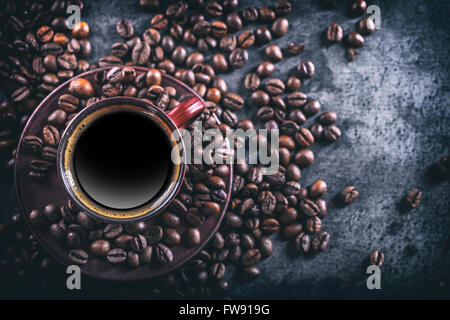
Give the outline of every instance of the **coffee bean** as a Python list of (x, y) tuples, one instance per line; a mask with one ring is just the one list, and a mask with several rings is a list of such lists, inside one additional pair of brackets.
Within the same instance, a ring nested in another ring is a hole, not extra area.
[(309, 194), (312, 198), (316, 198), (322, 196), (326, 193), (327, 189), (327, 184), (322, 180), (318, 180), (309, 186)]
[(265, 91), (261, 90), (257, 90), (252, 93), (250, 99), (253, 105), (254, 105), (257, 107), (268, 105), (270, 101), (270, 97)]
[(285, 87), (284, 82), (277, 78), (269, 78), (271, 79), (267, 79), (264, 85), (264, 87), (265, 91), (271, 95), (279, 95), (283, 93), (285, 89)]
[(216, 280), (218, 280), (222, 279), (225, 273), (226, 268), (224, 264), (219, 262), (219, 263), (212, 264), (209, 270), (209, 273), (212, 278)]
[(351, 47), (355, 48), (359, 48), (363, 46), (364, 44), (364, 37), (358, 33), (356, 32), (350, 32), (347, 37), (347, 44)]
[(250, 91), (254, 91), (258, 89), (260, 84), (260, 79), (256, 73), (248, 73), (245, 78), (244, 81), (244, 85), (246, 89)]
[(302, 60), (298, 66), (297, 70), (301, 78), (306, 78), (308, 79), (313, 77), (315, 73), (315, 69), (314, 65), (311, 61), (307, 60)]
[(88, 25), (86, 22), (80, 21), (82, 22), (75, 23), (72, 29), (72, 35), (77, 38), (84, 38), (88, 36), (90, 30)]
[(324, 112), (319, 116), (318, 120), (322, 125), (327, 126), (332, 124), (336, 122), (337, 121), (337, 117), (336, 113), (332, 112)]
[(162, 244), (157, 244), (154, 248), (154, 254), (156, 258), (160, 265), (165, 265), (171, 263), (173, 260), (173, 254), (171, 250), (166, 246)]
[(256, 249), (251, 249), (247, 251), (242, 255), (241, 260), (242, 265), (246, 267), (250, 266), (255, 264), (261, 260), (261, 254), (259, 250), (255, 248)]
[(240, 47), (245, 49), (249, 48), (254, 45), (256, 37), (254, 31), (250, 29), (244, 31), (238, 36), (237, 41), (237, 43)]
[(313, 201), (309, 199), (306, 199), (301, 202), (299, 207), (303, 214), (309, 217), (311, 217), (316, 215), (319, 213), (319, 209), (317, 205)]
[(275, 5), (274, 10), (277, 16), (284, 16), (291, 12), (292, 8), (292, 6), (290, 2), (286, 0), (279, 0)]
[(295, 108), (299, 108), (303, 106), (307, 103), (307, 95), (302, 92), (297, 91), (290, 93), (287, 97), (287, 102), (290, 107)]
[(45, 143), (51, 146), (57, 146), (59, 142), (60, 138), (60, 134), (58, 130), (54, 126), (50, 125), (48, 125), (43, 128), (42, 133), (43, 139)]
[(285, 227), (283, 231), (283, 235), (285, 239), (292, 239), (296, 237), (301, 233), (303, 229), (303, 225), (300, 223), (292, 223)]
[(267, 58), (274, 62), (277, 62), (282, 60), (283, 58), (283, 54), (281, 50), (277, 45), (272, 44), (268, 46), (267, 46), (265, 50), (264, 51)]
[(67, 246), (70, 248), (77, 248), (81, 246), (82, 242), (82, 241), (78, 233), (74, 232), (69, 232), (67, 235), (66, 240)]
[(225, 107), (234, 111), (241, 110), (244, 106), (244, 99), (240, 96), (236, 94), (232, 93), (228, 93), (223, 97), (222, 102), (222, 103)]
[(420, 203), (422, 199), (422, 193), (421, 191), (417, 189), (413, 189), (407, 194), (406, 201), (409, 207), (413, 208), (417, 208)]
[(385, 258), (383, 253), (381, 251), (375, 250), (370, 254), (369, 261), (369, 262), (371, 265), (375, 265), (379, 267), (380, 267), (383, 265), (384, 261)]
[(144, 250), (147, 246), (147, 242), (145, 237), (139, 234), (140, 235), (135, 236), (130, 242), (130, 245), (131, 249), (137, 252), (140, 252)]
[(300, 252), (307, 253), (310, 251), (311, 245), (311, 240), (309, 235), (303, 232), (301, 232), (295, 239), (294, 245), (295, 243), (295, 248)]
[(242, 16), (245, 22), (250, 24), (251, 23), (255, 22), (258, 19), (259, 15), (259, 14), (257, 9), (253, 7), (248, 7), (242, 11)]
[(372, 34), (375, 30), (375, 24), (373, 20), (369, 17), (364, 17), (366, 18), (361, 19), (358, 24), (359, 30), (362, 35), (368, 35)]
[(15, 102), (20, 102), (26, 99), (31, 93), (30, 89), (28, 87), (24, 86), (23, 86), (14, 91), (11, 95), (11, 99)]
[(127, 260), (127, 254), (125, 250), (120, 248), (110, 250), (106, 255), (106, 258), (109, 262), (114, 264), (121, 263), (122, 263)]
[(338, 127), (334, 125), (330, 125), (330, 126), (324, 128), (323, 137), (328, 141), (333, 142), (337, 140), (341, 136), (341, 132), (339, 128)]
[(106, 240), (98, 240), (93, 242), (92, 242), (90, 246), (90, 249), (93, 254), (97, 256), (106, 256), (107, 254), (110, 250), (110, 243)]
[(300, 128), (294, 135), (294, 139), (297, 144), (302, 147), (310, 147), (313, 143), (314, 145), (315, 140), (313, 135), (308, 129), (304, 128)]
[(39, 137), (31, 135), (30, 135), (23, 137), (22, 143), (25, 150), (31, 153), (38, 154), (41, 152), (43, 146), (43, 142)]
[(229, 58), (230, 66), (235, 69), (241, 68), (247, 63), (248, 59), (248, 54), (246, 50), (241, 48), (237, 48), (231, 52), (229, 56)]
[(258, 66), (256, 70), (256, 73), (258, 76), (263, 78), (268, 76), (272, 74), (273, 73), (275, 69), (274, 65), (271, 62), (265, 61), (258, 65)]
[(132, 268), (135, 268), (139, 266), (140, 264), (140, 260), (139, 256), (136, 252), (130, 251), (127, 254), (128, 266)]
[(262, 27), (258, 27), (255, 32), (256, 39), (261, 43), (268, 43), (272, 41), (272, 35), (269, 29), (265, 26), (260, 26)]
[(229, 29), (234, 32), (235, 31), (237, 31), (241, 29), (243, 25), (242, 21), (238, 13), (234, 12), (231, 13), (226, 16), (226, 23)]
[(73, 94), (75, 94), (81, 97), (87, 98), (93, 96), (94, 94), (94, 89), (92, 85), (88, 80), (82, 78), (78, 78), (73, 80), (72, 80), (69, 85), (69, 89), (67, 90)]
[(287, 50), (290, 55), (298, 55), (302, 53), (305, 49), (306, 48), (306, 44), (304, 43), (298, 43), (290, 42), (288, 45), (288, 46)]
[(151, 20), (151, 26), (156, 29), (159, 30), (165, 29), (168, 25), (169, 23), (167, 18), (162, 14), (157, 14), (153, 16)]
[(222, 37), (226, 35), (228, 31), (227, 29), (227, 25), (224, 22), (220, 21), (214, 21), (211, 25), (211, 33), (213, 37), (218, 38)]
[[(161, 39), (161, 35), (160, 35), (159, 31), (154, 28), (148, 28), (150, 29), (146, 29), (143, 34), (144, 43), (145, 43), (150, 46), (154, 46), (158, 45)], [(135, 48), (138, 44), (139, 46), (139, 42), (137, 42)]]
[(359, 194), (359, 192), (353, 186), (349, 186), (345, 188), (342, 191), (340, 196), (343, 203), (348, 205), (354, 202), (358, 198)]
[(264, 7), (259, 9), (259, 20), (264, 23), (268, 23), (273, 21), (275, 18), (275, 11), (270, 8), (266, 7)]
[(132, 51), (132, 61), (137, 65), (144, 65), (148, 60), (150, 56), (151, 50), (149, 44), (146, 42), (138, 42), (134, 47)]
[(205, 8), (206, 12), (207, 13), (212, 17), (218, 17), (222, 15), (224, 10), (222, 6), (217, 2), (216, 1), (212, 1), (207, 4)]
[(54, 31), (48, 26), (41, 26), (36, 32), (36, 38), (41, 42), (48, 42), (52, 40), (54, 35)]
[(363, 14), (366, 12), (367, 6), (366, 2), (363, 0), (355, 0), (352, 5), (351, 7), (351, 11), (354, 16), (358, 16)]
[(125, 19), (121, 19), (116, 25), (116, 30), (119, 36), (125, 39), (129, 39), (133, 36), (134, 32), (134, 30), (133, 26), (130, 21), (129, 21)]
[(287, 19), (283, 17), (278, 17), (273, 23), (271, 27), (271, 31), (274, 36), (276, 37), (280, 37), (284, 36), (287, 32), (288, 30), (289, 24)]
[(316, 234), (315, 234), (311, 241), (311, 248), (315, 251), (323, 251), (328, 247), (330, 239), (330, 235), (326, 232), (320, 232)]
[(327, 30), (327, 40), (330, 42), (339, 42), (342, 40), (343, 36), (343, 31), (342, 27), (337, 24), (334, 23), (329, 26)]
[(268, 234), (276, 232), (279, 230), (280, 226), (279, 222), (276, 219), (270, 218), (266, 219), (264, 219), (261, 224), (261, 228), (264, 233)]
[(258, 111), (256, 115), (258, 119), (264, 122), (265, 122), (272, 119), (274, 115), (274, 112), (273, 108), (267, 106), (265, 107), (261, 107)]
[(73, 249), (69, 251), (68, 258), (74, 263), (78, 265), (82, 265), (87, 263), (88, 261), (88, 255), (84, 250), (78, 249)]

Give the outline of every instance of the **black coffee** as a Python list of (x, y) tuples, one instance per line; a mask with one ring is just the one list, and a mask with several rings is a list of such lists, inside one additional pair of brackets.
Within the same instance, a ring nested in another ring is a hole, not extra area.
[(80, 136), (74, 151), (74, 169), (78, 180), (85, 193), (102, 206), (114, 209), (131, 209), (144, 204), (159, 196), (170, 180), (173, 167), (171, 159), (171, 145), (163, 128), (153, 120), (144, 115), (130, 111), (121, 111), (103, 116), (91, 123)]

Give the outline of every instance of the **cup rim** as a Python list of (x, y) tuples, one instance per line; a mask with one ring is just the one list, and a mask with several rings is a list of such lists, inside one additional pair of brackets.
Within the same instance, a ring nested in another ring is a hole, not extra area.
[[(178, 144), (182, 144), (182, 152), (185, 153), (185, 145), (180, 132), (178, 128), (169, 116), (152, 103), (148, 101), (133, 97), (120, 96), (102, 99), (82, 109), (70, 122), (66, 127), (62, 134), (58, 147), (56, 164), (58, 176), (68, 196), (72, 200), (85, 212), (95, 218), (110, 223), (130, 223), (149, 219), (156, 216), (167, 208), (179, 192), (184, 180), (186, 172), (186, 164), (181, 160), (179, 167), (179, 172), (174, 183), (174, 187), (157, 208), (153, 210), (134, 217), (122, 217), (118, 218), (103, 215), (94, 211), (83, 203), (75, 193), (72, 188), (64, 171), (64, 156), (69, 139), (72, 135), (74, 130), (87, 115), (91, 114), (100, 109), (115, 105), (123, 105), (127, 104), (143, 108), (153, 111), (169, 128), (179, 139)], [(144, 208), (149, 203), (147, 202), (134, 209)], [(123, 210), (112, 209), (112, 211), (127, 211), (127, 209)], [(89, 197), (83, 189), (82, 193)], [(105, 206), (98, 204), (101, 208)], [(92, 199), (91, 201), (96, 202)]]

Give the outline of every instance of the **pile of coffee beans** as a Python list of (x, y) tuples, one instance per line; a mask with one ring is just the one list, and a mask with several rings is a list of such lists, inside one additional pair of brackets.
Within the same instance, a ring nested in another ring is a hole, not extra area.
[(82, 10), (84, 5), (80, 0), (59, 1), (27, 1), (23, 2), (11, 1), (2, 1), (0, 13), (0, 50), (2, 54), (0, 58), (0, 84), (2, 91), (9, 96), (0, 106), (0, 154), (3, 160), (0, 164), (0, 172), (14, 166), (15, 149), (20, 132), (31, 114), (44, 97), (60, 84), (78, 74), (87, 71), (91, 65), (86, 59), (90, 56), (92, 49), (89, 39), (89, 26), (84, 22), (77, 23), (71, 31), (67, 25), (67, 6), (76, 5)]
[[(72, 31), (73, 39), (64, 26), (64, 12), (68, 4), (82, 5), (81, 1), (36, 1), (26, 7), (7, 0), (1, 14), (0, 47), (8, 52), (0, 60), (0, 78), (11, 98), (0, 105), (0, 150), (13, 150), (23, 124), (42, 98), (60, 83), (78, 73), (98, 67), (110, 67), (106, 71), (97, 73), (94, 84), (83, 78), (72, 80), (68, 92), (61, 95), (40, 134), (24, 137), (23, 149), (37, 157), (29, 164), (29, 176), (40, 184), (54, 168), (56, 149), (62, 130), (79, 110), (102, 98), (122, 95), (147, 99), (166, 112), (171, 110), (181, 99), (174, 88), (161, 85), (161, 73), (167, 73), (191, 87), (205, 100), (206, 109), (202, 117), (204, 130), (211, 127), (218, 128), (225, 134), (234, 128), (249, 129), (262, 125), (267, 129), (280, 129), (279, 150), (280, 167), (275, 175), (264, 176), (259, 165), (235, 164), (230, 205), (220, 228), (206, 246), (191, 260), (173, 272), (145, 283), (136, 296), (161, 297), (221, 297), (229, 290), (225, 275), (228, 265), (237, 265), (239, 278), (245, 280), (255, 279), (259, 276), (258, 262), (270, 256), (275, 248), (270, 237), (279, 231), (302, 254), (310, 255), (326, 250), (331, 235), (322, 228), (328, 210), (326, 201), (322, 199), (328, 189), (326, 182), (319, 179), (307, 187), (300, 185), (302, 169), (311, 165), (316, 159), (311, 147), (316, 142), (329, 143), (339, 140), (341, 133), (336, 112), (322, 109), (321, 103), (300, 90), (303, 83), (316, 75), (313, 61), (299, 58), (295, 74), (285, 78), (272, 77), (277, 63), (287, 56), (298, 56), (306, 50), (306, 44), (290, 42), (282, 49), (271, 41), (289, 33), (289, 22), (287, 17), (293, 6), (288, 0), (279, 0), (271, 6), (239, 8), (239, 0), (207, 1), (177, 1), (139, 0), (141, 8), (152, 13), (148, 28), (139, 36), (130, 21), (123, 19), (114, 25), (121, 40), (112, 44), (110, 53), (91, 66), (86, 60), (91, 50), (88, 25), (82, 21)], [(69, 201), (60, 204), (48, 203), (28, 213), (28, 219), (35, 227), (50, 233), (67, 249), (68, 259), (82, 266), (94, 256), (108, 263), (134, 268), (148, 264), (160, 266), (172, 262), (176, 247), (195, 247), (201, 240), (198, 228), (208, 216), (219, 214), (225, 199), (230, 167), (223, 165), (190, 165), (182, 191), (169, 209), (155, 220), (127, 225), (112, 225), (93, 220)], [(0, 235), (7, 235), (11, 242), (0, 265), (0, 270), (11, 270), (16, 276), (24, 273), (24, 263), (32, 260), (45, 267), (51, 262), (40, 250), (38, 254), (28, 248), (38, 246), (14, 215), (12, 226), (0, 225)], [(364, 37), (374, 32), (375, 26), (370, 18), (362, 18), (358, 25), (359, 30), (345, 36), (342, 27), (333, 23), (326, 31), (327, 40), (334, 43), (346, 40), (348, 58), (353, 61), (358, 50), (364, 43)], [(219, 75), (242, 68), (250, 59), (248, 49), (253, 46), (261, 46), (264, 60), (253, 70), (241, 78), (249, 96), (229, 92), (226, 80)], [(342, 189), (339, 199), (345, 206), (353, 203), (360, 194), (353, 185)], [(350, 12), (359, 17), (366, 11), (366, 1), (351, 1)], [(449, 160), (445, 156), (435, 166), (434, 172), (448, 177)], [(246, 108), (255, 108), (257, 123), (240, 117), (240, 111)], [(375, 250), (369, 257), (369, 263), (382, 266), (385, 254)], [(407, 198), (411, 206), (417, 206), (422, 194), (414, 189)], [(321, 0), (322, 4), (331, 8), (336, 7), (336, 0)], [(138, 74), (133, 66), (146, 66), (150, 71)], [(306, 127), (308, 119), (314, 117), (313, 125)]]

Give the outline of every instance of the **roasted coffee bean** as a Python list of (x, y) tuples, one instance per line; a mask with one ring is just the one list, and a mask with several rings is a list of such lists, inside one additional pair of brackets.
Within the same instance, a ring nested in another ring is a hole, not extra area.
[(256, 115), (258, 119), (264, 122), (273, 119), (274, 113), (274, 112), (273, 108), (266, 106), (265, 107), (261, 107), (258, 111)]
[(241, 29), (243, 25), (242, 21), (238, 13), (234, 12), (231, 13), (226, 16), (226, 23), (229, 29), (234, 32), (235, 31), (237, 31)]
[(264, 7), (259, 9), (259, 20), (264, 23), (268, 23), (272, 22), (275, 18), (275, 11), (270, 8), (266, 7)]
[(123, 87), (121, 83), (113, 83), (111, 82), (104, 85), (103, 84), (102, 91), (103, 95), (107, 97), (112, 97), (116, 96), (121, 95), (122, 91), (123, 91)]
[(181, 236), (175, 229), (171, 228), (168, 228), (164, 230), (163, 237), (163, 241), (167, 246), (172, 247), (179, 244), (181, 241)]
[(121, 263), (125, 262), (127, 259), (127, 254), (125, 250), (120, 248), (110, 250), (106, 255), (106, 258), (109, 262), (114, 264)]
[(200, 231), (196, 228), (189, 228), (186, 233), (185, 237), (186, 241), (186, 245), (189, 247), (193, 247), (199, 245), (201, 240)]
[(366, 18), (361, 19), (358, 24), (359, 30), (362, 35), (368, 35), (372, 34), (375, 30), (375, 24), (373, 20), (369, 17), (364, 17)]
[(165, 29), (168, 25), (169, 23), (167, 18), (162, 14), (157, 14), (151, 18), (151, 26), (156, 29), (159, 30)]
[(245, 233), (240, 236), (240, 243), (241, 247), (245, 250), (253, 249), (255, 246), (255, 241), (253, 237), (250, 235)]
[(297, 70), (301, 78), (305, 78), (308, 79), (313, 77), (315, 73), (315, 69), (314, 65), (311, 61), (307, 60), (304, 60), (299, 63)]
[(325, 112), (321, 114), (318, 119), (319, 123), (325, 126), (331, 125), (337, 121), (337, 117), (336, 113), (332, 112)]
[(54, 43), (44, 43), (40, 48), (40, 52), (43, 57), (45, 57), (49, 55), (54, 55), (55, 57), (63, 53), (64, 50), (62, 46), (58, 44)]
[(218, 280), (222, 279), (225, 273), (226, 268), (224, 264), (220, 262), (212, 265), (211, 266), (209, 270), (209, 273), (212, 278), (216, 280)]
[(257, 39), (259, 43), (268, 43), (272, 41), (272, 35), (269, 29), (265, 26), (260, 26), (262, 27), (258, 27), (255, 32), (256, 39)]
[(259, 16), (258, 10), (254, 7), (248, 7), (242, 11), (242, 16), (245, 22), (250, 24), (251, 23), (256, 22)]
[(52, 40), (54, 35), (54, 31), (48, 26), (41, 26), (36, 32), (36, 38), (41, 42), (48, 42)]
[[(296, 122), (295, 122), (291, 120), (284, 120), (280, 125), (280, 130), (283, 135), (294, 136), (292, 135), (296, 134), (299, 129), (299, 127)], [(280, 120), (282, 119), (278, 119), (276, 120)]]
[(219, 73), (227, 72), (228, 70), (228, 62), (226, 58), (223, 54), (219, 53), (215, 53), (213, 57), (213, 65), (216, 71), (221, 72)]
[(329, 126), (324, 128), (323, 135), (324, 138), (328, 141), (333, 142), (337, 140), (338, 140), (341, 135), (341, 131), (340, 130), (337, 126), (333, 125), (331, 125)]
[(241, 110), (244, 106), (244, 99), (240, 96), (236, 94), (232, 93), (228, 93), (223, 97), (222, 102), (222, 104), (227, 108), (232, 110), (235, 111)]
[(209, 35), (211, 31), (211, 25), (208, 21), (204, 20), (200, 20), (194, 25), (193, 29), (194, 35), (200, 38), (203, 38)]
[[(150, 46), (154, 46), (158, 45), (161, 39), (161, 35), (160, 35), (159, 31), (154, 28), (148, 28), (150, 29), (146, 29), (143, 34), (144, 43), (148, 44)], [(139, 46), (139, 42), (137, 42), (135, 48), (138, 44)]]
[(89, 34), (90, 29), (89, 28), (88, 24), (86, 22), (80, 21), (82, 22), (75, 23), (72, 29), (72, 35), (77, 38), (86, 38)]
[(147, 246), (141, 253), (140, 257), (140, 261), (144, 264), (150, 264), (152, 260), (153, 252), (153, 247), (149, 246)]
[(354, 202), (358, 198), (359, 194), (359, 192), (353, 186), (349, 186), (345, 188), (342, 191), (340, 196), (343, 203), (348, 205)]
[(384, 261), (385, 258), (383, 253), (381, 251), (375, 250), (370, 254), (369, 261), (369, 262), (371, 265), (375, 265), (379, 267), (380, 267), (383, 265)]
[(311, 247), (311, 240), (309, 235), (303, 232), (301, 232), (295, 239), (294, 245), (298, 252), (308, 253), (310, 251)]
[(283, 93), (285, 89), (285, 87), (284, 82), (277, 78), (269, 78), (271, 79), (267, 79), (264, 85), (264, 87), (265, 91), (271, 95), (279, 95)]
[(256, 70), (256, 74), (260, 77), (264, 78), (269, 76), (273, 73), (275, 69), (274, 65), (271, 62), (265, 61), (258, 65), (258, 66)]
[(149, 44), (146, 42), (138, 42), (134, 47), (132, 51), (132, 61), (137, 65), (142, 65), (146, 64), (150, 56), (151, 50)]
[(277, 16), (284, 16), (291, 12), (292, 8), (292, 6), (290, 2), (286, 0), (279, 0), (275, 5), (274, 10)]
[(283, 58), (283, 54), (281, 50), (277, 45), (272, 44), (268, 46), (267, 46), (264, 52), (265, 52), (266, 57), (272, 61), (275, 62), (281, 61)]
[(257, 246), (263, 258), (265, 258), (271, 256), (273, 252), (273, 245), (272, 240), (268, 237), (260, 237), (262, 238), (258, 239)]
[(134, 29), (132, 23), (126, 19), (121, 19), (116, 25), (116, 30), (119, 36), (125, 39), (129, 39), (133, 36), (134, 32)]
[(223, 13), (223, 7), (216, 1), (211, 1), (213, 2), (208, 2), (208, 3), (205, 8), (206, 12), (213, 18), (221, 16)]
[(261, 90), (257, 90), (252, 93), (250, 99), (253, 105), (254, 105), (257, 107), (268, 105), (270, 101), (270, 97), (265, 91)]
[(326, 193), (327, 189), (327, 184), (322, 180), (318, 180), (311, 184), (309, 188), (309, 193), (310, 197), (315, 198), (323, 196)]
[(247, 63), (248, 59), (248, 54), (246, 50), (241, 48), (237, 48), (231, 52), (229, 56), (229, 60), (231, 68), (237, 69), (242, 67)]
[(295, 181), (288, 181), (284, 187), (283, 190), (286, 195), (298, 195), (301, 187), (299, 183)]
[(232, 127), (235, 127), (237, 124), (239, 120), (237, 115), (233, 112), (230, 110), (225, 110), (222, 115), (222, 119), (224, 123)]
[(303, 214), (309, 217), (311, 217), (316, 215), (319, 213), (319, 209), (317, 205), (312, 200), (308, 199), (304, 199), (300, 204), (299, 207)]
[(260, 250), (255, 248), (247, 251), (241, 256), (241, 264), (246, 267), (251, 266), (257, 263), (261, 260), (261, 252), (259, 251)]
[(287, 97), (287, 102), (290, 107), (295, 108), (299, 108), (306, 105), (307, 103), (307, 95), (302, 92), (297, 91), (290, 93)]
[(220, 211), (220, 205), (215, 202), (213, 202), (209, 201), (211, 202), (206, 202), (202, 205), (201, 209), (202, 213), (206, 216), (218, 215)]
[(254, 31), (250, 29), (244, 31), (238, 36), (237, 41), (237, 43), (240, 47), (245, 49), (249, 48), (254, 45), (256, 37)]
[(248, 266), (250, 267), (243, 268), (240, 273), (240, 278), (241, 276), (242, 280), (247, 281), (255, 279), (259, 276), (260, 272), (258, 268), (254, 266)]
[(311, 241), (311, 248), (315, 251), (323, 251), (328, 247), (330, 239), (330, 235), (326, 232), (320, 232), (317, 234), (315, 234)]
[(173, 260), (173, 254), (170, 248), (162, 244), (157, 244), (154, 248), (154, 254), (157, 260), (161, 265), (165, 265), (172, 262)]
[(22, 143), (25, 150), (31, 153), (38, 154), (41, 152), (43, 146), (43, 142), (39, 137), (31, 135), (30, 135), (23, 137)]
[(23, 86), (14, 91), (11, 95), (11, 99), (15, 102), (20, 102), (26, 99), (31, 94), (31, 90), (26, 86)]
[(98, 240), (93, 242), (92, 242), (90, 246), (90, 249), (93, 254), (97, 256), (106, 256), (107, 254), (110, 250), (110, 243), (106, 240)]
[(235, 35), (231, 34), (230, 34), (221, 38), (219, 45), (220, 49), (227, 52), (232, 52), (236, 47), (237, 41)]
[[(114, 243), (117, 246), (124, 249), (129, 249), (130, 247), (130, 242), (133, 238), (132, 236), (124, 234), (117, 236)], [(112, 238), (111, 236), (110, 238)]]
[(166, 212), (162, 215), (162, 219), (163, 223), (169, 227), (175, 228), (179, 226), (180, 224), (180, 218), (176, 215), (172, 213), (168, 212)]
[(359, 48), (363, 46), (364, 44), (364, 37), (358, 33), (356, 32), (350, 32), (347, 37), (347, 44), (351, 47), (355, 48)]
[(147, 247), (147, 243), (146, 238), (142, 235), (138, 234), (140, 235), (135, 236), (130, 242), (130, 245), (131, 249), (137, 252), (139, 252), (143, 250)]
[(308, 100), (306, 104), (305, 104), (303, 108), (303, 113), (306, 115), (304, 116), (310, 117), (316, 114), (320, 111), (321, 107), (320, 102), (316, 100), (312, 99), (310, 100)]
[(327, 40), (330, 42), (339, 42), (342, 40), (343, 36), (343, 31), (342, 27), (337, 24), (334, 23), (329, 26), (327, 30)]
[(419, 205), (422, 199), (422, 193), (421, 191), (417, 189), (413, 189), (407, 194), (406, 201), (409, 207), (413, 208), (417, 208)]
[(296, 55), (300, 54), (305, 50), (306, 46), (306, 44), (304, 43), (297, 43), (291, 42), (288, 44), (288, 48), (287, 50), (290, 55)]
[(279, 230), (280, 226), (279, 222), (276, 219), (272, 218), (266, 218), (268, 219), (264, 219), (261, 224), (261, 228), (264, 233), (269, 234), (276, 232)]
[(297, 144), (302, 147), (310, 147), (315, 141), (313, 134), (308, 129), (304, 128), (300, 128), (294, 135), (294, 139)]
[(55, 162), (57, 157), (57, 149), (49, 146), (45, 146), (42, 150), (42, 157), (43, 159), (51, 162)]
[(287, 19), (283, 17), (278, 17), (273, 23), (271, 27), (271, 31), (274, 36), (276, 37), (280, 37), (284, 36), (287, 32), (288, 30), (289, 24)]
[(91, 42), (87, 39), (81, 39), (80, 41), (79, 39), (80, 47), (80, 56), (83, 58), (87, 58), (91, 55), (92, 49)]
[(211, 25), (211, 33), (213, 37), (218, 38), (222, 37), (226, 35), (228, 31), (227, 29), (227, 25), (224, 22), (220, 21), (214, 21)]
[(131, 251), (130, 250), (127, 254), (127, 258), (128, 264), (129, 267), (134, 268), (138, 267), (140, 264), (140, 259), (138, 253)]
[(244, 85), (246, 89), (250, 91), (254, 91), (258, 89), (260, 84), (260, 79), (256, 73), (248, 73), (245, 78), (244, 81)]
[(152, 245), (157, 243), (162, 239), (163, 235), (163, 231), (161, 227), (156, 225), (153, 225), (148, 228), (148, 231), (146, 235), (147, 244), (148, 244)]
[(88, 253), (83, 250), (79, 249), (73, 249), (69, 251), (68, 258), (74, 263), (78, 265), (82, 265), (87, 263), (88, 261)]
[(73, 80), (72, 80), (69, 85), (69, 92), (70, 92), (84, 98), (88, 98), (93, 96), (94, 94), (94, 89), (92, 85), (88, 80), (82, 78), (78, 78)]
[(50, 125), (48, 125), (43, 128), (42, 133), (43, 139), (45, 143), (51, 146), (57, 146), (59, 142), (60, 138), (60, 134), (58, 130), (54, 126)]
[(367, 6), (366, 2), (363, 0), (355, 0), (352, 5), (351, 7), (351, 11), (354, 16), (358, 16), (363, 14), (366, 12)]
[(261, 209), (261, 212), (266, 215), (271, 215), (275, 210), (277, 204), (277, 200), (276, 198), (271, 191), (262, 191), (258, 197), (257, 201)]
[(205, 59), (203, 54), (199, 52), (194, 52), (188, 56), (185, 61), (186, 67), (191, 68), (195, 65), (199, 64), (203, 64), (204, 60)]
[(298, 236), (303, 230), (303, 225), (300, 223), (292, 223), (285, 227), (283, 231), (283, 237), (286, 239), (292, 239)]
[(81, 238), (78, 233), (74, 232), (69, 232), (67, 235), (66, 240), (67, 246), (70, 248), (77, 248), (81, 246), (82, 242)]
[(301, 125), (305, 123), (306, 122), (306, 118), (302, 111), (298, 109), (294, 109), (289, 113), (288, 118), (288, 119), (293, 121), (299, 125)]

